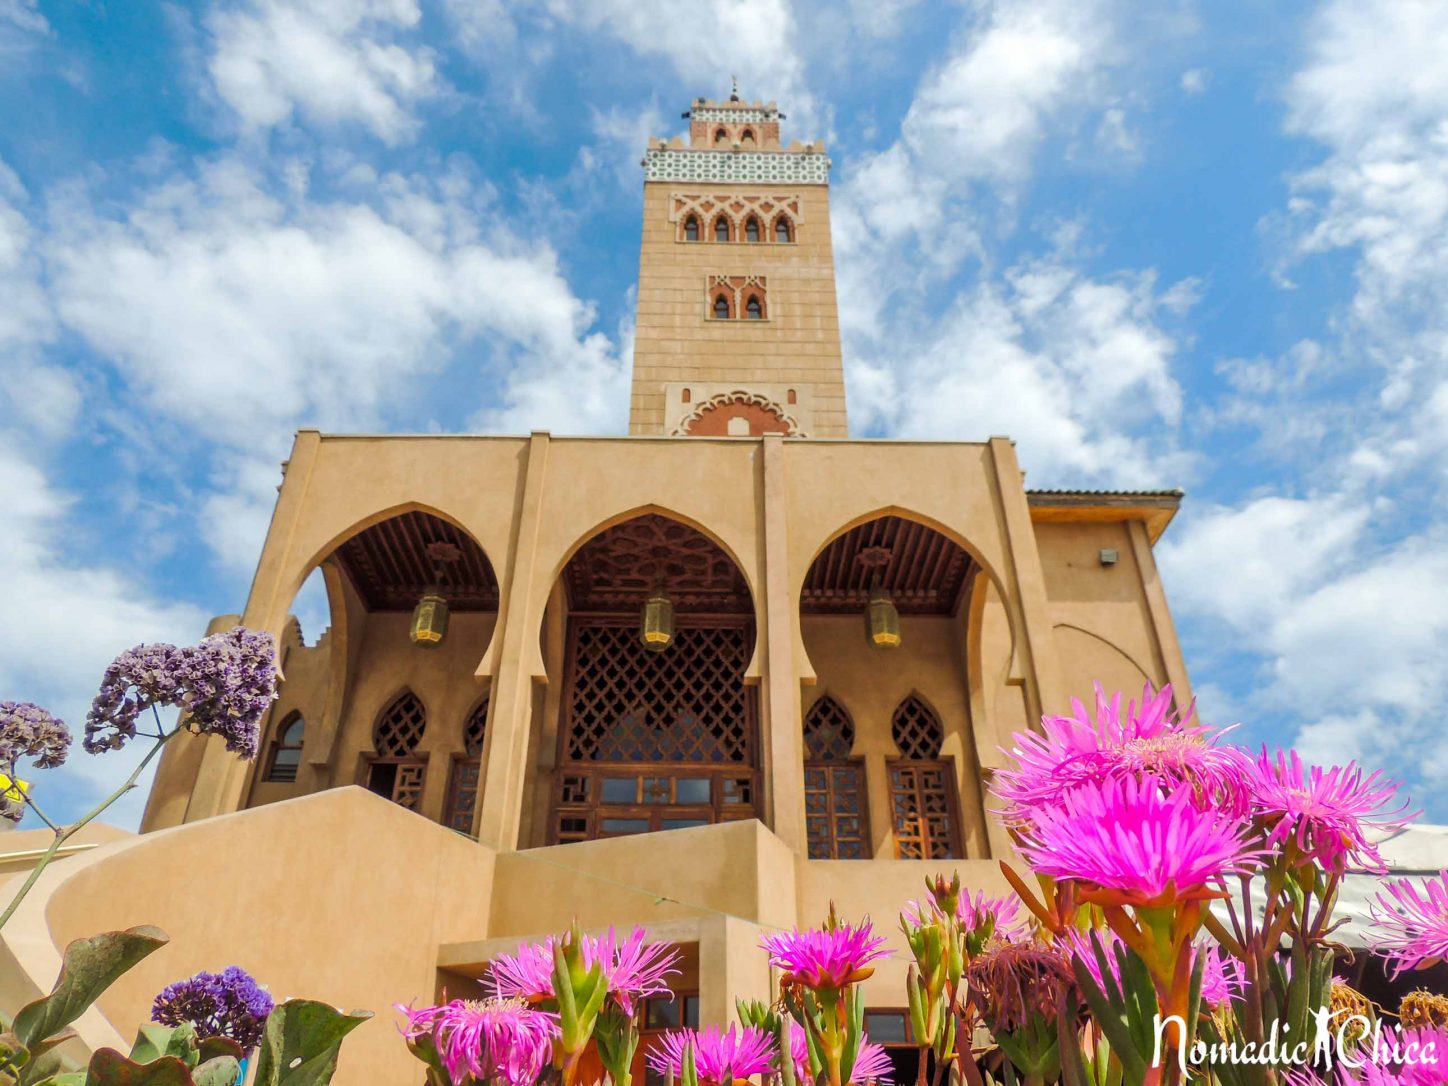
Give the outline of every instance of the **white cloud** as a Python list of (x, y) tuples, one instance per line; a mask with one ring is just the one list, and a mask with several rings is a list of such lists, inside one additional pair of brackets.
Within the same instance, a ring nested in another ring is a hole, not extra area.
[(1193, 612), (1213, 616), (1242, 631), (1269, 638), (1269, 629), (1284, 613), (1299, 608), (1309, 595), (1347, 569), (1367, 527), (1368, 511), (1329, 497), (1294, 499), (1267, 495), (1234, 507), (1186, 507), (1182, 521), (1157, 546), (1157, 556), (1170, 584), (1173, 603)]
[(1208, 642), (1254, 656), (1265, 664), (1249, 701), (1260, 725), (1278, 719), (1297, 729), (1296, 740), (1306, 757), (1331, 764), (1359, 756), (1372, 764), (1399, 761), (1399, 772), (1429, 776), (1448, 749), (1417, 759), (1422, 744), (1443, 743), (1433, 732), (1448, 679), (1448, 552), (1439, 528), (1383, 546), (1369, 508), (1337, 494), (1305, 498), (1260, 497), (1238, 505), (1191, 509), (1156, 550), (1177, 614), (1207, 624)]
[(1056, 485), (1070, 483), (1163, 485), (1188, 467), (1173, 436), (1181, 412), (1181, 392), (1170, 370), (1178, 342), (1163, 326), (1169, 292), (1159, 292), (1152, 274), (1124, 274), (1108, 280), (1092, 279), (1059, 254), (1047, 259), (1026, 261), (1008, 270), (999, 281), (982, 280), (922, 335), (901, 335), (890, 353), (878, 352), (851, 373), (850, 404), (855, 427), (877, 426), (900, 436), (957, 439), (1003, 433), (1018, 439), (1021, 459), (1034, 478)]
[(44, 361), (43, 350), (57, 335), (56, 321), (43, 283), (40, 257), (36, 251), (36, 237), (28, 213), (29, 196), (14, 173), (0, 160), (0, 299), (0, 353), (7, 362), (0, 370), (0, 399), (13, 419), (25, 422), (37, 433), (51, 439), (66, 436), (80, 409), (80, 393), (75, 375)]
[(952, 276), (969, 260), (983, 256), (994, 239), (1010, 231), (1020, 196), (1045, 141), (1068, 130), (1096, 111), (1099, 138), (1117, 154), (1134, 142), (1127, 119), (1110, 90), (1109, 70), (1122, 54), (1114, 13), (1107, 4), (1001, 0), (976, 8), (973, 25), (922, 79), (894, 145), (847, 165), (832, 198), (843, 330), (852, 353), (863, 353), (869, 341), (895, 339), (896, 331), (885, 318), (901, 297), (909, 298)]
[(207, 66), (217, 94), (235, 112), (244, 130), (269, 129), (299, 116), (308, 121), (328, 125), (351, 123), (363, 125), (390, 144), (406, 139), (414, 130), (413, 106), (439, 89), (433, 53), (410, 39), (422, 16), (417, 0), (250, 0), (215, 7), (204, 20), (212, 43)]
[(1182, 73), (1180, 80), (1180, 86), (1183, 92), (1190, 96), (1199, 96), (1207, 90), (1211, 81), (1211, 71), (1204, 68), (1194, 68)]
[[(547, 246), (515, 240), (484, 194), (457, 176), (422, 181), (388, 175), (367, 188), (368, 199), (324, 201), (275, 193), (258, 173), (234, 159), (221, 159), (145, 192), (124, 219), (111, 218), (83, 194), (58, 206), (49, 250), (57, 308), (68, 325), (117, 365), (135, 394), (201, 434), (238, 450), (284, 438), (298, 425), (359, 428), (380, 425), (418, 377), (442, 371), (466, 345), (474, 349), (478, 367), (461, 379), (488, 377), (510, 390), (536, 387), (539, 363), (566, 385), (579, 373), (619, 366), (605, 343), (587, 337), (593, 309), (573, 295)], [(615, 409), (599, 403), (603, 417)]]
[(1340, 0), (1325, 7), (1310, 24), (1305, 67), (1293, 77), (1287, 93), (1289, 131), (1319, 141), (1327, 151), (1323, 161), (1293, 178), (1294, 196), (1289, 209), (1297, 259), (1342, 248), (1356, 258), (1356, 294), (1341, 323), (1343, 356), (1366, 361), (1364, 380), (1380, 384), (1376, 403), (1367, 402), (1354, 430), (1362, 436), (1362, 463), (1396, 463), (1401, 471), (1417, 470), (1422, 460), (1448, 461), (1448, 442), (1442, 437), (1443, 405), (1448, 402), (1448, 72), (1439, 60), (1448, 49), (1448, 8), (1428, 0), (1399, 0), (1367, 7)]
[(538, 65), (552, 56), (550, 48), (540, 45), (564, 29), (597, 39), (602, 34), (623, 44), (640, 57), (662, 59), (703, 97), (726, 96), (731, 76), (738, 76), (742, 98), (777, 101), (804, 130), (819, 123), (816, 106), (806, 84), (798, 42), (799, 28), (788, 0), (586, 0), (545, 0), (537, 4), (476, 3), (472, 0), (444, 0), (465, 46), (489, 62), (489, 79), (519, 78), (504, 62)]
[(16, 30), (34, 34), (41, 34), (50, 32), (50, 26), (39, 10), (37, 0), (0, 0), (0, 24), (8, 24)]

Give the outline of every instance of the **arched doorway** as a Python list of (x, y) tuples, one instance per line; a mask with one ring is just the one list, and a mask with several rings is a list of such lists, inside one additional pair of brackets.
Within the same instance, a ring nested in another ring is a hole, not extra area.
[(283, 750), (284, 725), (296, 715), (308, 721), (305, 749), (286, 755), (296, 763), (286, 781), (269, 772), (255, 775), (250, 798), (252, 806), (337, 786), (358, 784), (426, 817), (470, 832), (481, 772), (473, 709), (487, 703), (476, 673), (495, 629), (500, 589), (491, 561), (469, 532), (435, 512), (406, 507), (367, 524), (340, 539), (318, 562), (326, 581), (331, 626), (311, 646), (291, 637), (283, 644), (284, 681), (269, 724), (268, 741)]
[[(564, 842), (689, 827), (758, 816), (759, 750), (756, 690), (743, 681), (756, 639), (752, 600), (742, 573), (724, 550), (697, 529), (662, 515), (646, 513), (599, 532), (579, 549), (562, 572), (563, 602), (567, 612), (565, 661), (559, 711), (558, 746), (550, 840)], [(673, 634), (664, 648), (650, 650), (641, 639), (642, 612), (647, 598), (666, 596), (673, 613)]]
[[(821, 549), (804, 578), (800, 601), (802, 636), (820, 687), (830, 691), (805, 712), (806, 819), (811, 857), (843, 859), (869, 855), (937, 859), (984, 855), (984, 818), (969, 707), (966, 600), (978, 567), (963, 546), (925, 523), (887, 513), (844, 530)], [(840, 730), (839, 720), (850, 721), (850, 745), (839, 743), (828, 759), (810, 746)], [(872, 826), (865, 812), (876, 813)]]

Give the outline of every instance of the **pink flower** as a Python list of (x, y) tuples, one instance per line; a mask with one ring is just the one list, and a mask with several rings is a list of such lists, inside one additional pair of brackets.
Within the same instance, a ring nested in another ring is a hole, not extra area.
[(1216, 943), (1203, 942), (1198, 944), (1198, 953), (1206, 955), (1202, 975), (1201, 1000), (1210, 1012), (1230, 1006), (1231, 1001), (1241, 995), (1244, 984), (1240, 966), (1236, 959), (1225, 954)]
[(1374, 948), (1394, 962), (1395, 974), (1432, 965), (1448, 957), (1448, 869), (1437, 877), (1424, 880), (1421, 891), (1408, 879), (1391, 880), (1370, 904), (1370, 913), (1375, 926)]
[(672, 994), (667, 978), (678, 973), (679, 952), (669, 944), (647, 942), (645, 929), (637, 926), (626, 940), (619, 941), (613, 929), (596, 944), (596, 954), (605, 962), (610, 996), (625, 1014), (633, 1015), (638, 1000), (646, 997)]
[(1073, 700), (1074, 716), (1043, 716), (1041, 732), (1016, 732), (1011, 753), (1020, 768), (997, 770), (990, 789), (1005, 805), (1002, 813), (1011, 823), (1028, 822), (1033, 811), (1058, 804), (1064, 794), (1085, 783), (1151, 775), (1172, 788), (1185, 787), (1200, 805), (1217, 805), (1240, 811), (1250, 760), (1240, 749), (1215, 743), (1222, 732), (1191, 723), (1192, 709), (1179, 719), (1172, 717), (1172, 691), (1169, 685), (1154, 693), (1147, 685), (1140, 704), (1129, 701), (1123, 714), (1120, 692), (1109, 699), (1098, 682), (1094, 723), (1080, 700)]
[(1371, 827), (1395, 829), (1407, 824), (1414, 815), (1401, 816), (1408, 804), (1391, 811), (1385, 810), (1395, 796), (1397, 785), (1376, 772), (1366, 777), (1356, 763), (1325, 770), (1317, 766), (1305, 767), (1296, 751), (1277, 753), (1275, 761), (1264, 748), (1254, 764), (1249, 786), (1251, 812), (1267, 828), (1269, 845), (1279, 846), (1290, 841), (1299, 851), (1340, 875), (1350, 866), (1382, 873), (1387, 870), (1381, 856), (1364, 834)]
[[(553, 975), (554, 965), (553, 948), (557, 938), (550, 936), (541, 944), (521, 944), (515, 955), (501, 954), (489, 966), (487, 984), (498, 998), (511, 998), (533, 1003), (554, 999)], [(584, 952), (588, 961), (588, 945), (585, 937)]]
[[(602, 937), (584, 936), (582, 944), (584, 962), (587, 969), (600, 962), (608, 980), (609, 996), (625, 1014), (632, 1015), (640, 998), (671, 993), (666, 977), (677, 973), (678, 952), (668, 944), (647, 942), (645, 929), (638, 927), (622, 942), (612, 928)], [(499, 998), (516, 998), (535, 1003), (557, 998), (553, 986), (553, 949), (557, 939), (551, 936), (540, 944), (522, 944), (515, 955), (501, 955), (490, 965), (489, 974), (492, 989)]]
[(881, 1083), (889, 1086), (893, 1081), (894, 1066), (888, 1052), (883, 1045), (862, 1039), (849, 1080), (857, 1086), (870, 1086), (875, 1083)]
[[(1321, 1073), (1305, 1067), (1287, 1075), (1288, 1086), (1441, 1086), (1448, 1078), (1448, 1032), (1437, 1030), (1407, 1030), (1399, 1036), (1384, 1028), (1380, 1050), (1375, 1051), (1370, 1044), (1352, 1057), (1354, 1063), (1361, 1061), (1359, 1068), (1340, 1062), (1333, 1072)], [(1429, 1059), (1423, 1049), (1432, 1044), (1433, 1057)], [(1413, 1060), (1406, 1059), (1411, 1044)]]
[(552, 1058), (553, 1040), (560, 1034), (555, 1015), (531, 1009), (518, 1000), (456, 1001), (416, 1010), (397, 1004), (408, 1021), (402, 1032), (410, 1040), (429, 1034), (438, 1055), (453, 1082), (463, 1082), (468, 1075), (480, 1082), (496, 1080), (506, 1086), (532, 1086)]
[(785, 972), (787, 982), (796, 982), (812, 989), (837, 989), (866, 978), (873, 972), (870, 962), (889, 955), (889, 951), (884, 948), (885, 938), (875, 936), (868, 917), (859, 925), (840, 924), (816, 930), (798, 930), (763, 936), (760, 946), (769, 953), (771, 964)]
[[(851, 1075), (851, 1082), (858, 1086), (871, 1086), (877, 1082), (890, 1086), (894, 1068), (888, 1052), (883, 1045), (869, 1041), (867, 1037), (862, 1036)], [(796, 1080), (802, 1086), (809, 1086), (814, 1080), (810, 1065), (806, 1031), (791, 1019), (790, 1024), (790, 1045)]]
[(1167, 905), (1178, 900), (1219, 896), (1217, 888), (1225, 874), (1248, 872), (1263, 853), (1249, 842), (1246, 830), (1231, 813), (1198, 807), (1190, 791), (1178, 788), (1165, 795), (1166, 783), (1148, 775), (1139, 780), (1127, 777), (1085, 784), (1064, 795), (1058, 805), (1036, 811), (1032, 823), (1022, 830), (1022, 855), (1038, 873), (1085, 883), (1083, 899), (1099, 904)]
[(740, 1028), (731, 1024), (726, 1032), (712, 1026), (697, 1030), (687, 1029), (671, 1031), (659, 1038), (647, 1056), (648, 1065), (661, 1076), (681, 1074), (686, 1051), (692, 1048), (697, 1075), (702, 1086), (730, 1086), (736, 1080), (768, 1072), (772, 1066), (774, 1043), (768, 1032), (753, 1026)]
[(973, 899), (968, 893), (961, 894), (957, 907), (957, 918), (965, 932), (979, 934), (989, 927), (993, 937), (1008, 940), (1025, 939), (1030, 933), (1030, 925), (1027, 919), (1020, 916), (1020, 900), (1012, 895), (989, 896), (983, 891), (977, 891)]

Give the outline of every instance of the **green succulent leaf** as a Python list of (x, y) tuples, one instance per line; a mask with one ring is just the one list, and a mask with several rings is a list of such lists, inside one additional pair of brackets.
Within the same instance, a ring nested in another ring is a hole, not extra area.
[(65, 948), (61, 972), (51, 993), (27, 1005), (15, 1016), (14, 1031), (24, 1045), (34, 1051), (38, 1043), (59, 1033), (81, 1016), (116, 979), (169, 940), (159, 928), (144, 926), (121, 931), (109, 932), (74, 941)]
[[(86, 1070), (72, 1071), (56, 1074), (36, 1081), (34, 1086), (86, 1086)], [(0, 1084), (4, 1084), (4, 1080), (0, 1078)]]
[(199, 1038), (198, 1043), (198, 1062), (203, 1064), (220, 1056), (230, 1056), (239, 1062), (246, 1055), (240, 1044), (228, 1037), (220, 1036)]
[(373, 1016), (370, 1011), (342, 1012), (325, 1003), (309, 1000), (288, 1000), (274, 1008), (267, 1020), (263, 1039), (258, 1054), (256, 1086), (318, 1086), (329, 1082), (335, 1072), (341, 1044), (346, 1035)]
[(181, 1060), (190, 1068), (200, 1063), (200, 1052), (195, 1027), (188, 1022), (174, 1028), (152, 1023), (147, 1023), (139, 1027), (137, 1037), (131, 1048), (130, 1059), (136, 1063), (147, 1064), (167, 1055)]

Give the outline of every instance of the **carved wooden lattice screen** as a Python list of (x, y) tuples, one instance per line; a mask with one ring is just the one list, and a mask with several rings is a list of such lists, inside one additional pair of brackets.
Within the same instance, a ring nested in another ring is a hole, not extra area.
[(901, 858), (939, 859), (960, 857), (959, 822), (953, 759), (941, 759), (940, 753), (944, 737), (941, 723), (933, 711), (916, 697), (910, 695), (898, 705), (892, 719), (892, 736), (902, 757), (888, 764), (892, 814), (898, 854)]
[(861, 859), (869, 856), (867, 815), (861, 763), (849, 759), (854, 739), (854, 724), (847, 711), (831, 697), (823, 696), (812, 705), (804, 721), (806, 818), (809, 856), (813, 859)]
[(484, 698), (471, 713), (464, 728), (464, 755), (454, 759), (448, 793), (446, 825), (462, 833), (471, 835), (478, 796), (481, 784), (481, 763), (486, 730), (488, 699)]
[(415, 750), (426, 729), (426, 712), (421, 702), (412, 692), (405, 692), (391, 702), (378, 718), (373, 737), (376, 754), (369, 762), (367, 788), (410, 810), (418, 810), (425, 780), (426, 760), (415, 755)]
[(755, 694), (742, 680), (753, 648), (752, 623), (746, 618), (680, 616), (673, 642), (665, 652), (648, 652), (639, 641), (636, 615), (575, 615), (570, 622), (554, 831), (556, 841), (572, 841), (756, 817), (757, 755)]

